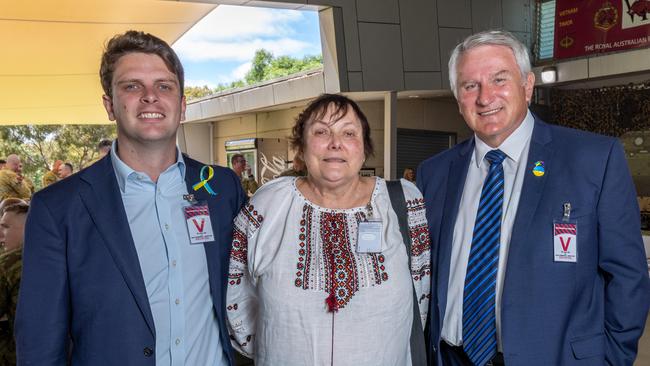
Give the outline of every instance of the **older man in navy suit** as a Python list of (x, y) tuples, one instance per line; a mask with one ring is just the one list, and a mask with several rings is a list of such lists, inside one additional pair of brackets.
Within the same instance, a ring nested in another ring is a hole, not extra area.
[(417, 183), (424, 194), (432, 242), (434, 277), (430, 313), (430, 362), (434, 365), (632, 365), (648, 312), (650, 287), (641, 237), (639, 214), (635, 191), (622, 148), (616, 139), (546, 124), (527, 111), (535, 83), (525, 45), (507, 32), (489, 31), (470, 36), (456, 47), (449, 62), (450, 83), (465, 121), (474, 132), (474, 137), (424, 162), (418, 170)]
[(100, 73), (104, 90), (103, 103), (110, 119), (116, 121), (118, 138), (109, 154), (88, 168), (36, 194), (33, 198), (28, 219), (24, 249), (24, 267), (16, 323), (18, 365), (196, 365), (223, 366), (232, 364), (232, 353), (224, 319), (225, 286), (233, 218), (246, 200), (237, 176), (229, 169), (204, 165), (181, 154), (176, 145), (176, 133), (185, 111), (182, 65), (169, 45), (153, 35), (131, 30), (110, 40), (103, 55)]

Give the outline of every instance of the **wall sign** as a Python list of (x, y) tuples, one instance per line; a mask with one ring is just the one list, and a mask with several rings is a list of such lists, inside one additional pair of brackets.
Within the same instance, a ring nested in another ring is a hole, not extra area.
[(650, 0), (556, 0), (555, 33), (555, 40), (554, 59), (577, 57), (636, 48), (644, 48), (650, 46)]

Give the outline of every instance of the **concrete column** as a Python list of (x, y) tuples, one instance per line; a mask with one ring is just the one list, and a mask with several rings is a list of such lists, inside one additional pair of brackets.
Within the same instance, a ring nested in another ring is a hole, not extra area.
[(396, 179), (397, 175), (396, 156), (397, 121), (397, 91), (391, 91), (384, 94), (384, 178), (388, 180)]

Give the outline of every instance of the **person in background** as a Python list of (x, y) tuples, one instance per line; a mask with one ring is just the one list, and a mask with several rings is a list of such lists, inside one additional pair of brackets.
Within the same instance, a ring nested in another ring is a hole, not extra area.
[(61, 167), (63, 163), (64, 162), (60, 160), (56, 160), (53, 164), (52, 169), (44, 174), (42, 178), (42, 188), (44, 188), (58, 181), (59, 179), (59, 175)]
[(8, 198), (1, 201), (0, 202), (0, 218), (4, 212), (4, 208), (14, 204), (21, 203), (26, 203), (24, 200), (16, 198)]
[(97, 148), (99, 154), (99, 158), (97, 159), (100, 159), (107, 155), (110, 151), (111, 150), (112, 142), (110, 139), (103, 139), (98, 143)]
[(0, 200), (12, 197), (27, 200), (29, 200), (33, 192), (33, 183), (27, 178), (22, 175), (22, 163), (20, 158), (17, 154), (12, 154), (7, 157), (5, 169), (0, 170)]
[(415, 172), (412, 168), (407, 168), (409, 167), (405, 168), (403, 174), (403, 178), (413, 183), (417, 182), (416, 181), (416, 177)]
[[(290, 365), (295, 366), (331, 365), (344, 366), (412, 365), (412, 351), (418, 359), (426, 361), (422, 325), (427, 317), (430, 273), (429, 239), (422, 196), (412, 183), (402, 180), (395, 185), (403, 191), (405, 218), (404, 232), (411, 240), (404, 242), (397, 215), (392, 206), (386, 182), (379, 177), (361, 177), (359, 173), (365, 159), (374, 152), (368, 121), (356, 103), (345, 96), (325, 94), (310, 103), (297, 119), (292, 132), (292, 146), (307, 168), (307, 177), (281, 177), (264, 184), (253, 196), (235, 220), (227, 296), (227, 314), (234, 347), (248, 357), (254, 358), (256, 366)], [(411, 335), (421, 338), (420, 348), (410, 346)]]
[[(22, 249), (24, 237), (25, 220), (29, 206), (25, 202), (8, 203), (1, 209), (0, 220), (0, 237), (4, 250), (0, 256), (0, 320), (0, 365), (16, 365), (15, 346), (13, 333), (16, 308), (20, 284), (22, 265)], [(9, 200), (16, 200), (11, 198), (2, 202), (3, 206)]]
[(236, 175), (240, 177), (241, 183), (243, 189), (249, 196), (255, 193), (259, 187), (253, 176), (250, 171), (246, 158), (241, 154), (234, 154), (231, 158), (231, 162), (232, 168)]
[(246, 200), (239, 181), (231, 169), (205, 165), (182, 154), (176, 144), (177, 132), (185, 112), (183, 67), (173, 49), (162, 39), (144, 32), (129, 31), (109, 39), (101, 59), (100, 76), (104, 94), (102, 100), (109, 119), (117, 123), (117, 139), (106, 156), (86, 169), (36, 193), (31, 203), (25, 239), (22, 279), (15, 325), (18, 365), (81, 366), (116, 365), (145, 366), (232, 366), (232, 350), (225, 322), (225, 286), (234, 219)]
[(292, 163), (292, 167), (280, 173), (278, 177), (291, 176), (306, 176), (307, 174), (306, 169), (304, 165), (304, 162), (296, 155), (293, 159)]
[(474, 133), (473, 137), (423, 162), (418, 169), (417, 183), (425, 198), (430, 229), (437, 287), (432, 292), (430, 320), (431, 362), (435, 365), (518, 365), (537, 366), (560, 365), (633, 365), (648, 314), (650, 287), (639, 222), (640, 218), (635, 191), (622, 146), (617, 139), (545, 123), (529, 111), (535, 81), (526, 47), (512, 34), (502, 31), (486, 31), (469, 36), (455, 48), (449, 61), (450, 84), (461, 114)]
[(6, 160), (4, 159), (0, 159), (0, 170), (4, 169), (6, 165)]
[(67, 162), (62, 165), (61, 166), (59, 172), (59, 179), (64, 179), (68, 177), (73, 174), (74, 170), (72, 164), (68, 162)]

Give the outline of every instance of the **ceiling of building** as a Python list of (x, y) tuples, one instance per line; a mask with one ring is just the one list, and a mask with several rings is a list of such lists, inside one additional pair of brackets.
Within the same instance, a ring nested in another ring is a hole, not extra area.
[(104, 43), (114, 35), (131, 29), (140, 30), (154, 34), (171, 44), (217, 5), (211, 4), (150, 0), (60, 0), (54, 1), (32, 0), (2, 1), (0, 17), (0, 46), (2, 53), (0, 60), (0, 125), (31, 124), (94, 124), (109, 123), (101, 102), (102, 92), (98, 74), (100, 59)]

